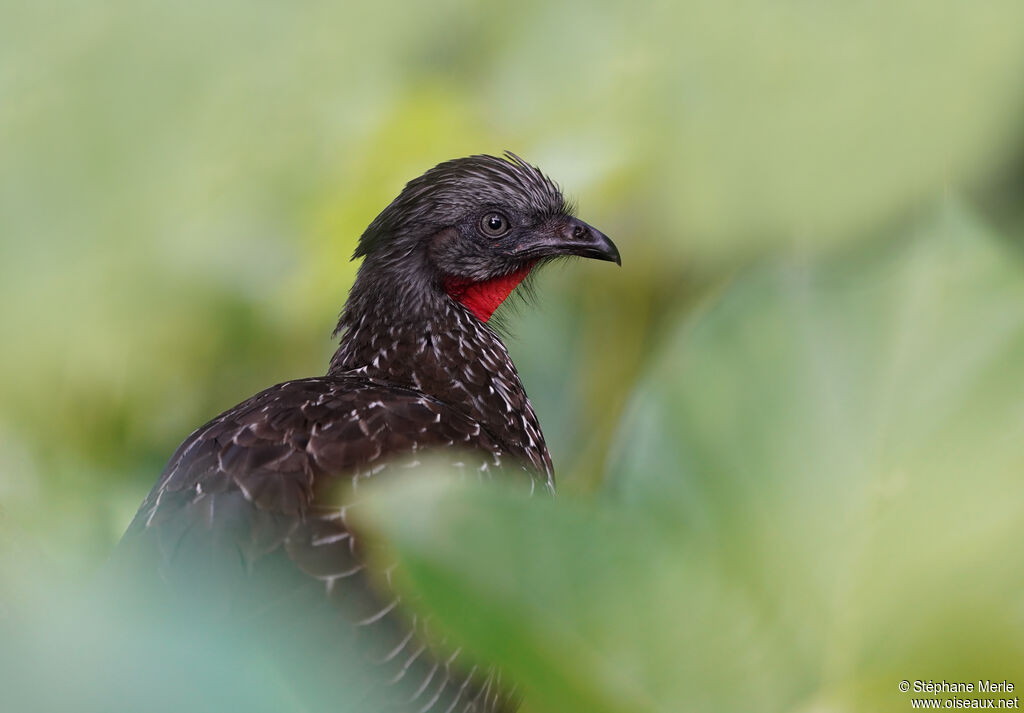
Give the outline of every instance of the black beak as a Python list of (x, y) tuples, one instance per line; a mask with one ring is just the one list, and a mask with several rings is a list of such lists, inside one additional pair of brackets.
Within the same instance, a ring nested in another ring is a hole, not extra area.
[(536, 241), (524, 247), (523, 253), (529, 253), (538, 257), (552, 257), (560, 255), (572, 255), (614, 262), (621, 267), (621, 258), (617, 248), (608, 237), (588, 224), (575, 218), (570, 218), (561, 223), (550, 233), (541, 237)]

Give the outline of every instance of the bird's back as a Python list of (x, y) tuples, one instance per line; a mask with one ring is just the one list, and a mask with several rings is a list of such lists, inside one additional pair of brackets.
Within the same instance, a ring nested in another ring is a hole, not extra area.
[[(377, 679), (394, 685), (383, 697), (401, 710), (486, 712), (512, 709), (512, 698), (496, 681), (494, 671), (481, 671), (460, 660), (460, 651), (442, 653), (426, 648), (425, 624), (401, 609), (399, 597), (388, 590), (389, 572), (378, 573), (375, 578), (367, 569), (349, 514), (358, 506), (360, 484), (418, 465), (418, 459), (432, 452), (450, 453), (449, 461), (474, 477), (490, 477), (502, 468), (503, 448), (485, 427), (440, 400), (404, 387), (384, 384), (358, 376), (327, 376), (279, 383), (224, 413), (194, 432), (177, 450), (123, 538), (118, 556), (160, 590), (159, 597), (190, 611), (198, 607), (219, 626), (257, 628), (267, 622), (293, 618), (296, 629), (311, 629), (326, 638), (316, 647), (308, 635), (299, 638), (306, 657), (318, 649), (324, 658), (342, 658), (354, 654), (371, 663)], [(335, 657), (329, 649), (342, 643), (342, 657)], [(528, 475), (517, 465), (512, 471)]]

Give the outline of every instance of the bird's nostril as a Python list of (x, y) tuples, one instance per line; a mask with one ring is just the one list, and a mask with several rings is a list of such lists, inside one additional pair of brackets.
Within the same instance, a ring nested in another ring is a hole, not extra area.
[(581, 225), (576, 225), (573, 229), (573, 238), (577, 239), (581, 239), (585, 236), (587, 231), (585, 227)]

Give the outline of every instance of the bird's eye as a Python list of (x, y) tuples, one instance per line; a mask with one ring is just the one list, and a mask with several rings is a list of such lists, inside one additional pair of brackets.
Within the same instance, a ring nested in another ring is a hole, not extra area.
[(505, 234), (509, 229), (509, 221), (501, 213), (488, 213), (481, 221), (481, 229), (484, 234), (488, 236), (495, 237)]

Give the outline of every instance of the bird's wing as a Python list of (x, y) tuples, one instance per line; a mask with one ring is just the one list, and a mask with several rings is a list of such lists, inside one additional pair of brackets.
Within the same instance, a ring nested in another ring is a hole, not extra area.
[[(381, 595), (370, 586), (362, 554), (347, 521), (362, 482), (408, 466), (432, 449), (450, 453), (463, 468), (486, 475), (502, 465), (503, 449), (480, 424), (438, 401), (414, 391), (353, 377), (325, 377), (287, 382), (271, 388), (228, 411), (193, 433), (173, 455), (155, 488), (145, 500), (118, 549), (133, 568), (154, 567), (161, 588), (184, 598), (203, 598), (185, 606), (191, 610), (199, 606), (212, 620), (222, 615), (254, 625), (296, 608), (304, 610), (328, 601), (330, 620), (345, 630), (326, 635), (322, 650), (337, 646), (338, 637), (359, 638), (359, 653), (380, 666), (409, 702), (409, 710), (482, 712), (514, 710), (513, 699), (502, 692), (496, 673), (461, 669), (457, 651), (442, 660), (426, 649), (422, 641), (425, 623), (397, 610), (398, 595)], [(197, 595), (196, 582), (215, 582), (218, 590)], [(339, 505), (338, 489), (347, 490)]]

